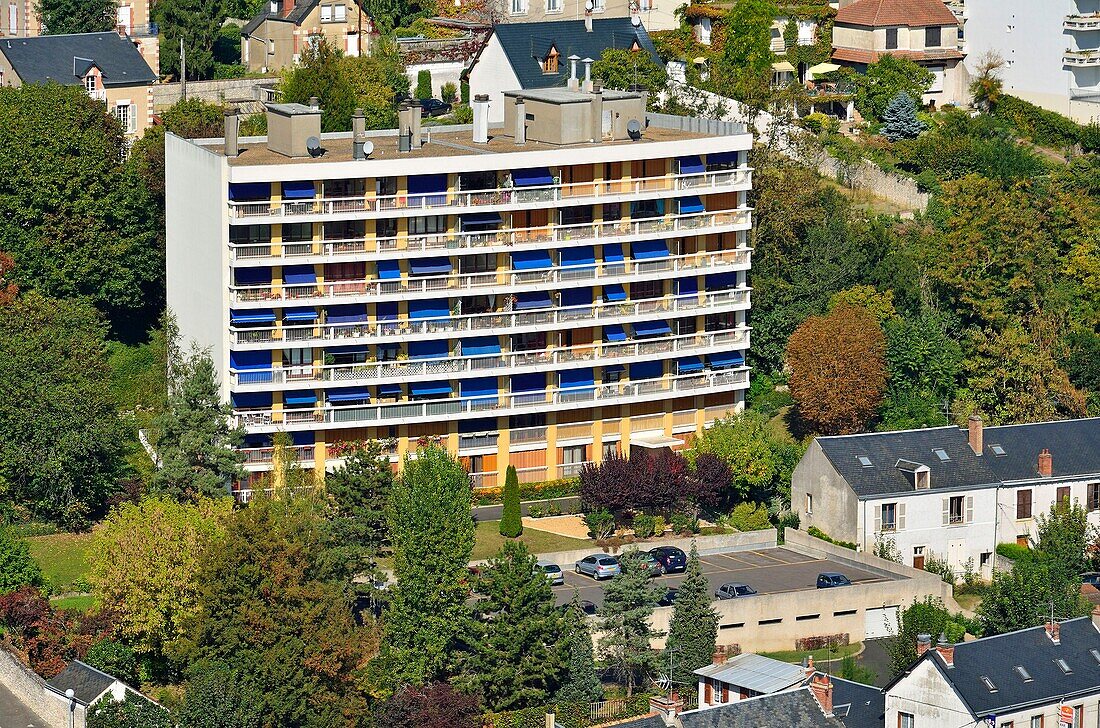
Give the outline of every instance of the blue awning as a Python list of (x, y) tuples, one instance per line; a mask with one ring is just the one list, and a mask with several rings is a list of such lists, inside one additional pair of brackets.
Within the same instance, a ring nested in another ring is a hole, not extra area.
[(663, 375), (664, 367), (663, 361), (651, 361), (639, 362), (630, 364), (630, 379), (635, 381), (657, 379)]
[(353, 388), (345, 388), (328, 390), (326, 397), (329, 402), (370, 401), (370, 396), (369, 389), (365, 387), (355, 387)]
[(512, 170), (512, 178), (514, 186), (519, 187), (544, 186), (553, 185), (553, 177), (547, 167), (536, 167), (522, 169)]
[(510, 378), (510, 384), (511, 392), (516, 393), (539, 391), (545, 390), (546, 384), (546, 372), (535, 373), (515, 375)]
[(379, 321), (396, 321), (398, 317), (398, 302), (394, 301), (390, 302), (381, 302), (376, 305), (376, 319)]
[(462, 434), (466, 434), (484, 432), (489, 432), (495, 435), (497, 430), (497, 422), (496, 418), (478, 418), (474, 419), (467, 419), (458, 421), (458, 431)]
[(283, 310), (283, 320), (286, 322), (311, 322), (317, 320), (318, 314), (316, 308), (288, 308)]
[(270, 408), (272, 405), (272, 392), (259, 392), (237, 393), (231, 393), (231, 403), (234, 408)]
[(744, 365), (744, 356), (742, 352), (737, 351), (712, 354), (707, 356), (708, 364), (713, 368), (739, 367)]
[(679, 200), (679, 210), (680, 214), (700, 213), (705, 211), (704, 205), (698, 196), (687, 196)]
[(398, 260), (379, 260), (377, 263), (377, 278), (384, 280), (392, 280), (401, 278), (400, 264)]
[(582, 369), (564, 370), (559, 372), (559, 387), (563, 389), (572, 389), (586, 387), (590, 387), (594, 385), (594, 377), (592, 368), (580, 368)]
[(698, 174), (704, 172), (704, 166), (698, 155), (690, 155), (678, 158), (680, 174)]
[(479, 231), (498, 228), (502, 223), (502, 219), (498, 212), (476, 212), (464, 214), (459, 216), (460, 229), (464, 231)]
[(427, 300), (410, 300), (408, 306), (410, 319), (447, 319), (450, 315), (450, 309), (448, 299), (429, 299)]
[(231, 324), (275, 323), (276, 317), (271, 309), (253, 309), (251, 310), (230, 310), (230, 318)]
[(426, 275), (448, 273), (453, 269), (449, 258), (443, 257), (429, 257), (427, 258), (411, 259), (409, 263), (410, 273), (416, 275)]
[(289, 391), (284, 393), (284, 403), (288, 405), (294, 405), (298, 406), (307, 405), (312, 405), (317, 402), (317, 398), (315, 394), (311, 389), (304, 391)]
[(313, 181), (309, 180), (303, 181), (284, 181), (282, 184), (282, 197), (285, 199), (313, 199), (315, 195), (315, 190)]
[(499, 340), (496, 336), (489, 336), (485, 337), (478, 337), (462, 340), (461, 345), (461, 351), (463, 356), (475, 356), (482, 355), (499, 354), (501, 351)]
[(703, 365), (699, 357), (686, 357), (677, 360), (677, 371), (681, 374), (703, 370)]
[(592, 287), (584, 287), (573, 289), (564, 289), (562, 292), (562, 307), (570, 307), (591, 305), (593, 301)]
[(605, 262), (620, 262), (625, 261), (621, 244), (616, 243), (614, 244), (607, 244), (603, 245), (603, 258)]
[(328, 307), (326, 317), (326, 322), (339, 324), (350, 323), (359, 323), (368, 321), (367, 309), (365, 304), (347, 304), (345, 305), (336, 305)]
[(249, 268), (236, 268), (234, 278), (236, 285), (242, 286), (255, 285), (266, 285), (270, 284), (272, 279), (270, 267), (253, 267)]
[(688, 295), (697, 294), (699, 290), (697, 277), (690, 277), (686, 278), (677, 279), (676, 286), (677, 295)]
[(635, 337), (644, 337), (662, 335), (672, 333), (669, 324), (663, 320), (653, 320), (651, 321), (639, 321), (632, 324)]
[(516, 251), (511, 254), (512, 266), (513, 270), (522, 270), (543, 269), (552, 268), (553, 264), (548, 250), (526, 250), (522, 251)]
[(632, 257), (637, 260), (667, 257), (670, 254), (665, 240), (652, 240), (650, 241), (642, 241), (631, 243)]
[(410, 341), (408, 345), (409, 359), (444, 359), (449, 357), (449, 348), (447, 340), (443, 339), (437, 340), (415, 341)]
[(449, 382), (412, 382), (409, 385), (411, 395), (417, 397), (434, 397), (449, 396), (452, 391)]
[(627, 339), (624, 328), (621, 324), (611, 324), (603, 326), (603, 337), (605, 341), (614, 342), (619, 342), (624, 341)]
[(552, 307), (552, 303), (549, 291), (536, 291), (532, 292), (523, 292), (516, 294), (516, 301), (513, 308), (518, 311)]
[(498, 393), (496, 376), (463, 380), (460, 383), (460, 396), (463, 398), (480, 397), (495, 397)]
[(726, 273), (706, 275), (705, 280), (707, 290), (722, 290), (735, 287), (737, 286), (737, 272), (728, 272)]
[(270, 369), (272, 365), (271, 351), (230, 351), (230, 368), (238, 371), (247, 370), (259, 370)]
[(310, 431), (298, 431), (290, 433), (292, 442), (295, 445), (309, 445), (315, 443), (316, 435), (315, 431)]
[[(407, 180), (407, 190), (410, 197), (409, 202), (411, 206), (418, 206), (423, 204), (436, 205), (445, 204), (448, 185), (447, 173), (428, 175), (410, 176)], [(427, 193), (443, 193), (441, 194), (425, 194)]]
[(706, 155), (706, 161), (708, 168), (713, 168), (712, 166), (722, 165), (739, 164), (739, 152), (733, 151), (727, 152), (723, 152), (711, 153)]
[(621, 284), (613, 284), (603, 286), (603, 298), (607, 301), (614, 302), (625, 301), (627, 297), (624, 289)]
[(256, 183), (231, 183), (229, 186), (229, 201), (269, 200), (271, 194), (271, 187), (270, 183), (264, 182)]
[(297, 265), (295, 266), (285, 266), (283, 269), (283, 280), (284, 284), (292, 285), (299, 284), (312, 284), (316, 283), (316, 277), (313, 265)]
[(388, 397), (393, 396), (401, 396), (401, 385), (397, 384), (382, 384), (379, 388), (379, 396), (384, 396)]
[(560, 251), (560, 265), (563, 267), (586, 266), (592, 266), (595, 262), (594, 246), (582, 246), (574, 248), (565, 248)]

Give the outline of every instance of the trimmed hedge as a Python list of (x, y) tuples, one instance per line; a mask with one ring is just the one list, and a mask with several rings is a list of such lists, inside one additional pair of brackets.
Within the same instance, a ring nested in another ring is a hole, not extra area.
[(822, 540), (832, 544), (853, 550), (857, 550), (858, 548), (857, 544), (853, 543), (834, 539), (813, 525), (807, 531), (808, 535)]
[(1034, 553), (1029, 547), (1010, 542), (1008, 543), (1001, 543), (996, 546), (996, 554), (1014, 561), (1026, 561), (1034, 558)]
[[(574, 496), (578, 495), (580, 489), (579, 478), (566, 478), (557, 480), (520, 484), (520, 501), (544, 500)], [(494, 487), (475, 490), (474, 494), (476, 501), (475, 505), (494, 505), (503, 503), (503, 487)]]

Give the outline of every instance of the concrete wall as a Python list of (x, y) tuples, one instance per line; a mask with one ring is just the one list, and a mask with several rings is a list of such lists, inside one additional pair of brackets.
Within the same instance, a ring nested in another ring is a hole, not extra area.
[[(52, 728), (67, 728), (70, 724), (70, 701), (36, 674), (27, 668), (4, 647), (0, 647), (0, 683), (12, 693), (21, 703), (39, 716), (45, 726)], [(73, 716), (73, 728), (84, 728), (86, 721), (86, 709), (82, 706), (76, 704)]]
[(519, 81), (497, 37), (493, 34), (487, 43), (482, 53), (473, 66), (469, 75), (471, 99), (478, 94), (488, 94), (490, 103), (489, 112), (489, 122), (499, 124), (504, 122), (504, 91), (519, 89)]
[(855, 165), (842, 162), (826, 154), (816, 165), (820, 174), (837, 180), (849, 188), (867, 190), (876, 196), (908, 209), (925, 210), (931, 198), (930, 194), (921, 192), (915, 181), (909, 178), (887, 172), (868, 160), (862, 160)]
[[(187, 86), (187, 94), (189, 98), (198, 98), (211, 103), (220, 103), (247, 100), (261, 100), (259, 86), (269, 85), (278, 80), (276, 76), (265, 78), (229, 79), (202, 81), (188, 81)], [(179, 83), (158, 84), (152, 87), (154, 110), (161, 111), (173, 105), (182, 98), (182, 89)]]
[(460, 76), (465, 67), (465, 63), (458, 61), (444, 61), (442, 62), (413, 64), (406, 66), (405, 72), (410, 84), (410, 94), (415, 94), (418, 76), (420, 70), (426, 70), (431, 73), (432, 93), (433, 98), (442, 98), (441, 91), (443, 85), (450, 82), (455, 86), (456, 103), (460, 102)]

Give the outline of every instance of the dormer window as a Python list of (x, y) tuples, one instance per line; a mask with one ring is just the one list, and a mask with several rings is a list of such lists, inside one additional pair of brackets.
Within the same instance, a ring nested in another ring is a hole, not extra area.
[(542, 67), (544, 73), (557, 73), (559, 68), (559, 54), (556, 47), (552, 47), (543, 62)]

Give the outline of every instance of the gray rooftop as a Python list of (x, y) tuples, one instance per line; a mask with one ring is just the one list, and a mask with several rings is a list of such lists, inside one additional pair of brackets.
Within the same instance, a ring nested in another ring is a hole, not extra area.
[[(1100, 442), (1100, 418), (1083, 419), (991, 427), (984, 428), (984, 455), (990, 468), (1002, 480), (1008, 482), (1038, 478), (1038, 455), (1043, 448), (1049, 449), (1052, 456), (1053, 478), (1063, 478), (1100, 473), (1100, 452), (1097, 447)], [(998, 455), (992, 448), (998, 444), (1005, 455)]]
[(833, 698), (833, 708), (834, 716), (840, 719), (846, 728), (883, 728), (885, 721), (885, 696), (882, 690), (876, 687), (832, 677), (831, 680), (834, 687)]
[(109, 32), (43, 36), (24, 38), (8, 38), (0, 41), (0, 50), (24, 84), (55, 82), (62, 85), (77, 85), (82, 83), (82, 77), (92, 65), (100, 69), (104, 86), (108, 87), (151, 84), (158, 79), (132, 41), (113, 31)]
[(694, 671), (694, 674), (719, 680), (726, 683), (746, 688), (757, 693), (773, 693), (789, 688), (802, 682), (806, 677), (805, 669), (798, 665), (784, 662), (753, 653), (744, 653), (728, 659), (726, 663), (708, 665)]
[[(591, 103), (593, 94), (560, 87), (553, 88), (527, 89), (503, 92), (505, 97), (516, 97), (559, 104), (568, 103)], [(609, 89), (603, 89), (602, 94), (604, 100), (613, 100), (633, 98), (638, 98), (638, 93)]]
[(60, 673), (50, 680), (49, 684), (63, 693), (69, 689), (74, 690), (76, 700), (85, 705), (90, 705), (95, 701), (116, 682), (116, 678), (78, 660), (73, 660)]
[(844, 728), (839, 720), (826, 716), (808, 688), (793, 690), (749, 699), (717, 707), (682, 713), (680, 717), (683, 728), (762, 728), (766, 726), (782, 726), (786, 728)]
[(307, 105), (299, 103), (283, 103), (279, 104), (267, 104), (266, 109), (280, 114), (286, 116), (320, 114), (322, 110), (312, 108)]

